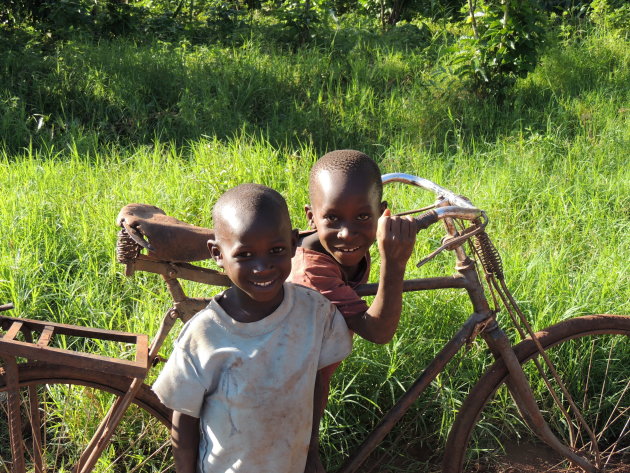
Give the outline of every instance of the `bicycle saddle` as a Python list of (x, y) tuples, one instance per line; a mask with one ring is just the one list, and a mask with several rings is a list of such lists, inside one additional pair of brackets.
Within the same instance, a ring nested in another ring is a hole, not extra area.
[(159, 260), (174, 262), (188, 262), (209, 259), (211, 255), (207, 246), (207, 241), (214, 238), (214, 230), (189, 224), (167, 215), (163, 210), (153, 205), (133, 203), (125, 206), (120, 210), (116, 220), (117, 225), (122, 227), (136, 243), (146, 249), (149, 256)]

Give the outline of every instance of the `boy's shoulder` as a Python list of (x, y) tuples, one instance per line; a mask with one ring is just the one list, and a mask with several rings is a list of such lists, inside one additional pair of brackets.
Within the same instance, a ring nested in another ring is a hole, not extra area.
[(295, 295), (295, 304), (298, 305), (315, 304), (319, 308), (327, 309), (334, 306), (329, 299), (316, 290), (296, 282), (287, 281), (285, 284), (291, 287)]
[(303, 247), (298, 247), (292, 262), (292, 270), (290, 280), (295, 275), (306, 275), (309, 277), (330, 277), (343, 279), (342, 267), (337, 263), (333, 257), (326, 253)]
[(187, 321), (183, 325), (181, 330), (177, 337), (177, 342), (181, 343), (186, 340), (188, 341), (203, 336), (206, 330), (211, 330), (216, 318), (216, 300), (213, 298), (204, 309), (201, 310), (194, 315)]

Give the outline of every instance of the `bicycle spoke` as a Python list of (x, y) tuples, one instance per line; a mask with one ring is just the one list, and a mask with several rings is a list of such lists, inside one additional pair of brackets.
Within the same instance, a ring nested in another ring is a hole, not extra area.
[[(599, 402), (597, 410), (596, 419), (595, 417), (594, 425), (598, 425), (599, 416), (601, 411), (602, 406), (601, 403), (603, 402), (604, 394), (606, 383), (602, 383), (602, 385), (599, 398)], [(615, 343), (611, 343), (610, 349), (608, 355), (604, 377), (606, 379), (609, 371), (612, 355), (613, 350)]]
[[(630, 364), (630, 318), (622, 316), (593, 316), (570, 320), (543, 331), (539, 338), (547, 355), (572, 398), (578, 401), (577, 407), (594, 435), (589, 435), (581, 422), (576, 419), (574, 409), (568, 409), (572, 420), (567, 422), (564, 413), (557, 407), (533, 361), (538, 357), (537, 346), (529, 340), (522, 343), (523, 350), (517, 352), (533, 389), (544, 418), (556, 436), (568, 446), (573, 439), (577, 442), (575, 451), (590, 462), (600, 457), (599, 468), (606, 466), (607, 471), (618, 473), (627, 470), (630, 448), (630, 381), (627, 375), (627, 368)], [(537, 440), (535, 436), (505, 421), (517, 410), (505, 402), (503, 395), (492, 397), (495, 389), (500, 386), (503, 392), (506, 373), (502, 368), (488, 373), (477, 385), (462, 408), (462, 414), (454, 426), (449, 442), (450, 448), (456, 448), (453, 440), (462, 438), (466, 428), (473, 438), (468, 449), (471, 461), (491, 462), (491, 455), (502, 457), (501, 441), (520, 437), (525, 444), (535, 444)], [(552, 471), (583, 471), (563, 460), (551, 468)], [(460, 446), (454, 458), (465, 458)], [(450, 471), (457, 471), (451, 462), (444, 460)], [(540, 470), (550, 466), (541, 461)], [(484, 414), (480, 422), (478, 417), (482, 409)], [(575, 429), (573, 438), (570, 434), (571, 428)]]
[[(20, 394), (24, 426), (21, 440), (25, 449), (26, 473), (69, 473), (76, 462), (111, 403), (117, 396), (91, 387), (64, 382), (49, 384), (44, 382), (21, 387)], [(151, 473), (172, 470), (173, 465), (169, 447), (168, 429), (157, 419), (132, 404), (115, 433), (112, 443), (106, 448), (94, 469), (94, 473), (118, 473), (143, 472)], [(3, 426), (8, 416), (7, 403), (0, 399), (0, 473), (11, 473), (12, 468), (11, 453), (5, 443), (6, 430)]]

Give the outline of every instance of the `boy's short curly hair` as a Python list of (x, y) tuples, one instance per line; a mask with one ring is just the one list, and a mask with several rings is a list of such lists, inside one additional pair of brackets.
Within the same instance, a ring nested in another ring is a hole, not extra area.
[(213, 217), (214, 225), (217, 226), (224, 217), (221, 213), (224, 208), (229, 206), (231, 211), (236, 219), (240, 215), (247, 215), (251, 213), (273, 212), (290, 221), (287, 204), (283, 196), (276, 191), (266, 186), (253, 183), (245, 183), (230, 189), (220, 196), (213, 208)]
[(374, 160), (364, 153), (359, 151), (346, 149), (347, 150), (336, 150), (328, 153), (319, 158), (310, 171), (309, 182), (309, 195), (312, 199), (317, 184), (316, 179), (320, 172), (327, 171), (341, 174), (347, 176), (351, 176), (360, 175), (363, 179), (367, 178), (366, 187), (372, 184), (376, 185), (380, 200), (382, 197), (383, 189), (380, 169)]

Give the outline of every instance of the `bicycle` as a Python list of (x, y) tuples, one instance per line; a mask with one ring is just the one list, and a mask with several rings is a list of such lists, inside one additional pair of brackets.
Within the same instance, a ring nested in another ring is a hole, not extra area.
[[(420, 395), (461, 349), (480, 336), (497, 360), (477, 382), (462, 405), (446, 442), (442, 471), (448, 473), (467, 471), (468, 452), (486, 452), (497, 448), (491, 435), (475, 431), (476, 423), (499, 388), (506, 385), (525, 422), (536, 435), (580, 471), (630, 471), (630, 384), (627, 365), (630, 360), (630, 316), (594, 315), (566, 320), (534, 334), (505, 283), (501, 259), (485, 231), (488, 217), (467, 200), (428, 180), (399, 173), (382, 176), (384, 184), (399, 182), (429, 190), (437, 195), (434, 205), (405, 213), (419, 215), (415, 219), (419, 228), (425, 228), (441, 220), (447, 232), (442, 244), (418, 264), (426, 263), (444, 250), (454, 251), (456, 262), (455, 275), (405, 280), (404, 291), (458, 289), (466, 291), (474, 312), (337, 472), (355, 473)], [(158, 351), (178, 318), (184, 322), (205, 306), (209, 299), (187, 298), (178, 279), (219, 286), (230, 285), (225, 275), (190, 263), (208, 257), (205, 244), (212, 231), (176, 220), (155, 207), (142, 205), (126, 209), (137, 221), (134, 225), (122, 219), (117, 250), (118, 260), (126, 266), (126, 274), (143, 271), (162, 275), (173, 301), (150, 345), (145, 335), (1, 316), (0, 325), (4, 333), (0, 341), (0, 427), (8, 426), (1, 443), (10, 444), (11, 462), (6, 459), (8, 447), (0, 448), (0, 460), (8, 472), (74, 471), (84, 473), (100, 467), (104, 471), (150, 471), (168, 471), (172, 466), (168, 449), (169, 409), (162, 405), (144, 382), (151, 368), (162, 361)], [(64, 421), (74, 400), (87, 400), (81, 409), (94, 408), (96, 418), (103, 417), (86, 447), (64, 446), (75, 433), (64, 431)], [(54, 335), (87, 338), (93, 343), (121, 343), (135, 347), (134, 359), (109, 357), (51, 346)], [(501, 305), (524, 339), (514, 347), (495, 319)], [(375, 294), (377, 284), (365, 284), (357, 290), (363, 296)], [(542, 396), (534, 397), (531, 385), (545, 385)], [(100, 410), (111, 403), (108, 413), (103, 415)], [(129, 414), (132, 403), (140, 409)]]

